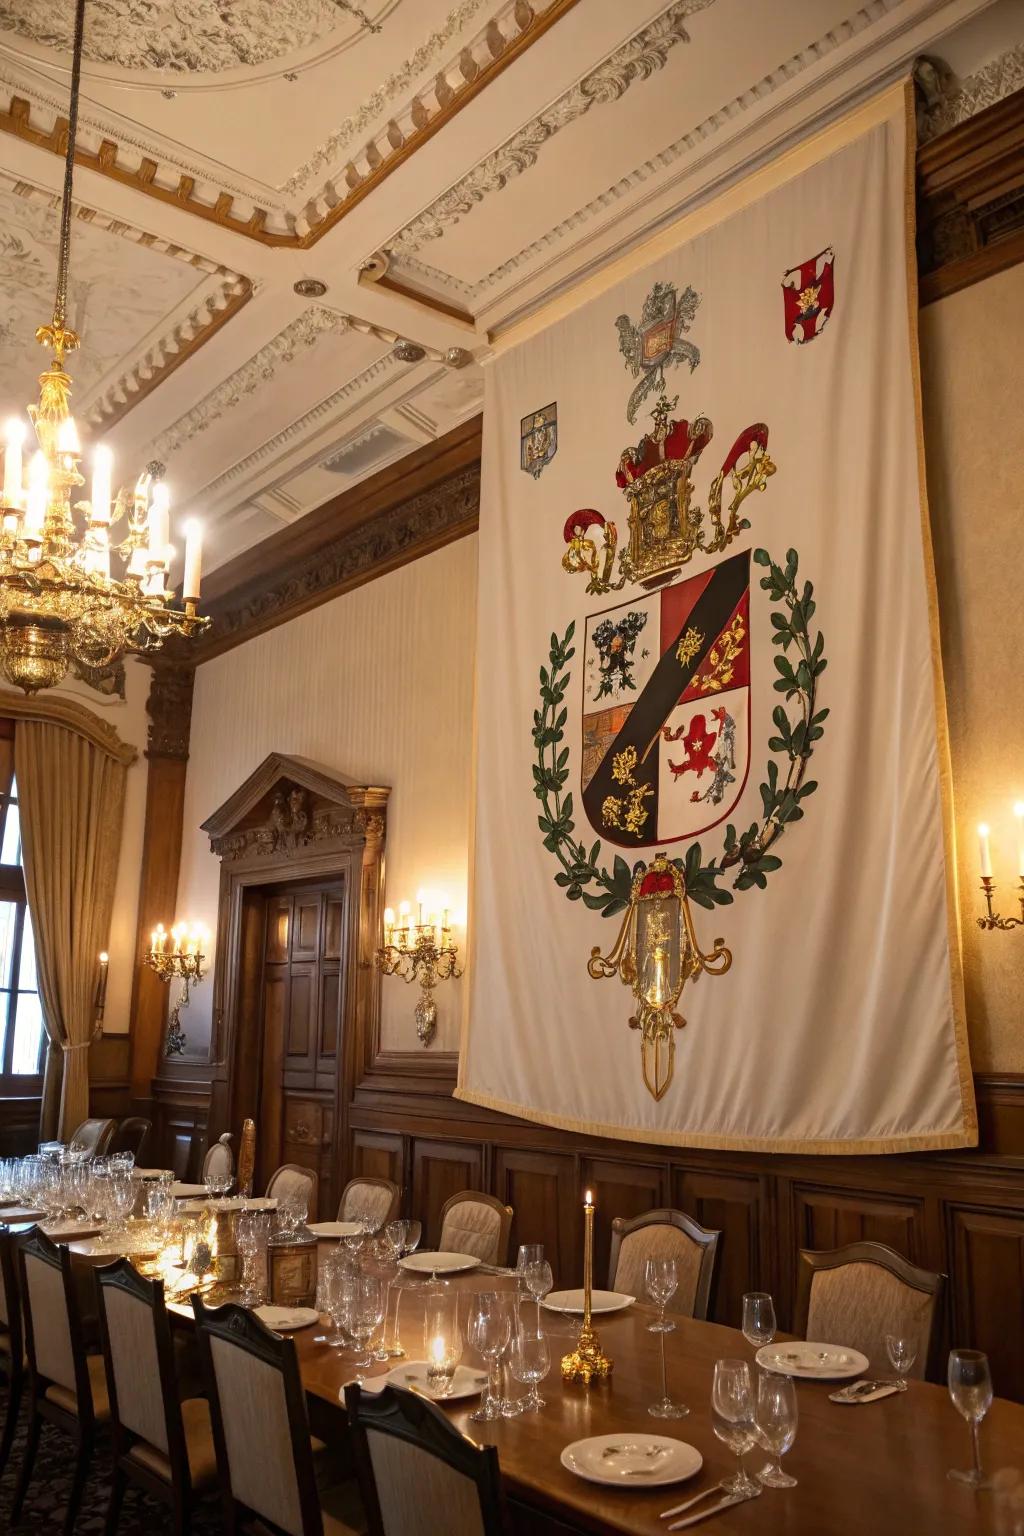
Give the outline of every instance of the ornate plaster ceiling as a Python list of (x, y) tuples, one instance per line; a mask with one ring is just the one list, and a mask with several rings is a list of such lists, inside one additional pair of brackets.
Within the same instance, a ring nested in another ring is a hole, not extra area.
[[(478, 411), (489, 341), (564, 289), (926, 55), (949, 58), (953, 90), (928, 109), (938, 124), (994, 97), (1019, 75), (1019, 0), (628, 0), (264, 0), (88, 0), (73, 296), (86, 316), (76, 400), (127, 463), (164, 458), (177, 500), (206, 514), (215, 561), (226, 559)], [(52, 203), (59, 186), (71, 0), (0, 0), (0, 282), (5, 302), (0, 373), (6, 399), (22, 404), (38, 366), (29, 334), (47, 314), (53, 269)], [(314, 277), (326, 293), (304, 300), (293, 285)]]

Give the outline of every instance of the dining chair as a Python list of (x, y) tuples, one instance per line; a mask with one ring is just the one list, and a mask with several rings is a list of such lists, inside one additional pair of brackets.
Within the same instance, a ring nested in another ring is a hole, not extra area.
[(0, 1228), (0, 1360), (8, 1383), (7, 1406), (3, 1431), (0, 1435), (0, 1477), (5, 1470), (15, 1436), (26, 1375), (26, 1365), (21, 1308), (17, 1282), (17, 1268), (15, 1256), (15, 1236), (8, 1230)]
[(108, 1149), (109, 1153), (131, 1152), (137, 1165), (141, 1163), (143, 1151), (148, 1141), (152, 1123), (150, 1119), (134, 1115), (120, 1121), (110, 1141)]
[(644, 1296), (644, 1270), (648, 1258), (676, 1259), (679, 1282), (675, 1294), (667, 1304), (667, 1310), (703, 1321), (708, 1316), (717, 1264), (720, 1233), (703, 1227), (682, 1211), (660, 1207), (630, 1219), (617, 1217), (613, 1220), (609, 1264), (609, 1289), (638, 1296)]
[(292, 1164), (285, 1164), (276, 1169), (268, 1181), (265, 1192), (266, 1196), (277, 1199), (286, 1198), (292, 1195), (305, 1196), (307, 1200), (307, 1210), (310, 1218), (315, 1220), (317, 1215), (318, 1177), (314, 1171), (300, 1165)]
[(86, 1352), (81, 1312), (69, 1248), (52, 1243), (38, 1228), (17, 1239), (19, 1292), (21, 1296), (29, 1374), (29, 1405), (26, 1443), (11, 1511), (12, 1523), (17, 1523), (30, 1482), (44, 1419), (71, 1438), (77, 1453), (64, 1520), (64, 1536), (72, 1536), (99, 1426), (109, 1423), (110, 1407), (102, 1355)]
[(513, 1209), (491, 1195), (477, 1191), (465, 1190), (451, 1196), (442, 1208), (439, 1250), (469, 1254), (489, 1265), (503, 1265), (507, 1263)]
[(70, 1146), (87, 1151), (92, 1156), (97, 1157), (104, 1156), (107, 1152), (116, 1127), (116, 1121), (111, 1118), (89, 1118), (80, 1123), (70, 1139)]
[(202, 1163), (201, 1178), (204, 1183), (208, 1175), (226, 1179), (234, 1179), (234, 1159), (230, 1144), (233, 1138), (231, 1132), (223, 1133), (207, 1150)]
[(387, 1179), (367, 1176), (351, 1179), (343, 1190), (336, 1219), (345, 1221), (362, 1218), (370, 1222), (375, 1232), (398, 1216), (401, 1199), (401, 1191), (398, 1185)]
[(373, 1394), (364, 1393), (356, 1383), (345, 1387), (345, 1402), (357, 1472), (369, 1521), (370, 1536), (463, 1536), (502, 1536), (509, 1529), (501, 1491), (498, 1451), (494, 1446), (480, 1446), (460, 1432), (439, 1408), (420, 1394), (388, 1386)]
[(288, 1536), (362, 1536), (367, 1527), (358, 1488), (353, 1480), (330, 1480), (333, 1468), (327, 1447), (311, 1437), (294, 1340), (272, 1333), (249, 1310), (232, 1303), (210, 1310), (196, 1294), (193, 1299), (200, 1350), (210, 1403), (227, 1530), (234, 1533), (240, 1520), (255, 1519)]
[(874, 1371), (891, 1371), (885, 1343), (886, 1334), (900, 1334), (914, 1341), (918, 1354), (909, 1374), (919, 1380), (934, 1373), (941, 1320), (940, 1302), (946, 1276), (917, 1267), (892, 1248), (873, 1241), (861, 1241), (830, 1251), (800, 1250), (794, 1328), (798, 1337), (857, 1349), (867, 1356)]
[(181, 1398), (169, 1315), (165, 1308), (163, 1281), (143, 1278), (125, 1257), (94, 1271), (114, 1445), (114, 1463), (106, 1528), (107, 1536), (117, 1531), (125, 1488), (130, 1481), (171, 1507), (176, 1536), (189, 1532), (194, 1503), (217, 1484), (217, 1462), (208, 1401), (201, 1397)]

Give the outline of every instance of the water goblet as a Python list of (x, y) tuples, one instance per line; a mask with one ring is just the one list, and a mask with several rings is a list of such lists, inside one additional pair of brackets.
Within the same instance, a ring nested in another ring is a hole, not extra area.
[(546, 1377), (550, 1369), (550, 1354), (547, 1338), (538, 1325), (535, 1330), (520, 1325), (511, 1339), (510, 1362), (512, 1373), (518, 1382), (528, 1387), (527, 1394), (520, 1404), (520, 1411), (524, 1413), (540, 1411), (546, 1404), (537, 1391), (539, 1382)]
[(795, 1381), (790, 1377), (760, 1370), (758, 1378), (755, 1410), (758, 1442), (769, 1454), (770, 1459), (757, 1474), (758, 1481), (766, 1487), (785, 1488), (796, 1486), (798, 1480), (782, 1471), (779, 1458), (791, 1448), (796, 1434), (798, 1415)]
[(361, 1251), (369, 1233), (369, 1224), (364, 1216), (357, 1214), (349, 1219), (349, 1224), (354, 1230), (345, 1234), (341, 1240), (345, 1248), (351, 1255), (356, 1256)]
[(659, 1306), (659, 1317), (655, 1322), (648, 1324), (648, 1331), (663, 1333), (675, 1330), (675, 1323), (666, 1320), (665, 1311), (667, 1303), (675, 1293), (678, 1285), (678, 1270), (676, 1260), (671, 1258), (652, 1258), (645, 1260), (644, 1273), (645, 1291), (650, 1300)]
[(993, 1388), (987, 1355), (979, 1351), (970, 1349), (953, 1349), (949, 1357), (947, 1378), (950, 1397), (957, 1410), (971, 1426), (973, 1466), (966, 1470), (951, 1469), (948, 1474), (949, 1478), (976, 1488), (987, 1487), (987, 1480), (982, 1468), (979, 1438), (980, 1424), (992, 1403)]
[(516, 1268), (517, 1285), (521, 1294), (526, 1294), (525, 1273), (530, 1264), (542, 1261), (544, 1257), (543, 1244), (520, 1244), (518, 1250)]
[(356, 1374), (354, 1378), (357, 1384), (362, 1384), (365, 1370), (372, 1364), (369, 1342), (383, 1318), (384, 1295), (382, 1283), (378, 1276), (364, 1273), (357, 1273), (351, 1277), (351, 1297), (349, 1309), (348, 1328), (359, 1354), (356, 1363)]
[(486, 1393), (480, 1407), (469, 1417), (477, 1423), (503, 1416), (499, 1393), (499, 1364), (501, 1356), (509, 1341), (511, 1330), (510, 1319), (501, 1294), (497, 1292), (481, 1292), (476, 1297), (470, 1317), (468, 1335), (470, 1344), (484, 1359), (488, 1377)]
[(756, 1407), (749, 1364), (744, 1360), (721, 1359), (715, 1362), (712, 1390), (712, 1424), (715, 1435), (736, 1454), (738, 1461), (737, 1474), (722, 1483), (723, 1490), (744, 1497), (756, 1497), (762, 1492), (761, 1484), (748, 1474), (742, 1460), (757, 1442)]
[(407, 1250), (407, 1242), (409, 1230), (411, 1224), (408, 1219), (399, 1218), (386, 1223), (384, 1230), (384, 1234), (394, 1249), (397, 1258), (403, 1257)]
[(917, 1355), (916, 1341), (906, 1335), (894, 1334), (887, 1334), (885, 1340), (889, 1362), (896, 1374), (896, 1386), (901, 1393), (907, 1391), (907, 1377), (915, 1362)]
[(745, 1338), (755, 1351), (773, 1341), (777, 1328), (776, 1316), (772, 1296), (767, 1292), (750, 1292), (743, 1295), (741, 1330)]
[(538, 1333), (541, 1327), (540, 1306), (542, 1300), (551, 1291), (553, 1284), (553, 1275), (550, 1263), (542, 1258), (530, 1261), (522, 1272), (522, 1277), (526, 1287), (536, 1304), (536, 1326)]

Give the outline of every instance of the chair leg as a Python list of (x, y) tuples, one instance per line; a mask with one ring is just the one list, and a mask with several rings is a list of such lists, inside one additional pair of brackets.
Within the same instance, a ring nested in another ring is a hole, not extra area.
[(107, 1513), (105, 1529), (105, 1536), (115, 1536), (119, 1523), (126, 1485), (126, 1478), (119, 1466), (115, 1465), (112, 1476), (111, 1487), (111, 1493)]
[(79, 1442), (75, 1469), (68, 1498), (64, 1524), (64, 1536), (73, 1536), (82, 1496), (90, 1467), (94, 1442), (93, 1435), (83, 1435)]
[(30, 1408), (28, 1428), (25, 1448), (11, 1511), (12, 1521), (18, 1521), (31, 1478), (40, 1438), (41, 1420), (32, 1401)]
[(15, 1436), (23, 1389), (23, 1378), (20, 1374), (10, 1377), (7, 1414), (2, 1437), (0, 1437), (0, 1476), (4, 1474)]

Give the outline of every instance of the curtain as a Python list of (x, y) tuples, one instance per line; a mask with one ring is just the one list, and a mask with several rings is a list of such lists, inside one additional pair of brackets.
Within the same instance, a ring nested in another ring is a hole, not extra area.
[(58, 1134), (67, 1139), (88, 1115), (89, 1084), (88, 1053), (92, 1029), (97, 956), (106, 945), (111, 919), (124, 804), (126, 768), (104, 750), (75, 732), (44, 721), (18, 720), (15, 739), (15, 766), (18, 785), (27, 897), (36, 938), (38, 985), (50, 1047), (43, 1101), (44, 1120), (54, 1092), (54, 1063), (63, 1057)]

